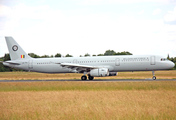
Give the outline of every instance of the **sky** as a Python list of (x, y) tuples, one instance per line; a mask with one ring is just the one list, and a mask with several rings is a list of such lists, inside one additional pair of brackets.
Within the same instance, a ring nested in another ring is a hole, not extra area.
[(117, 52), (128, 51), (135, 55), (147, 55), (151, 54), (167, 57), (168, 53), (172, 57), (176, 57), (176, 0), (0, 0), (0, 57), (9, 52), (8, 51), (4, 36), (12, 36), (27, 53), (34, 53), (38, 55), (55, 55), (56, 53), (60, 53), (64, 56), (69, 53), (75, 57), (88, 53), (91, 55), (96, 54), (102, 54), (107, 50), (113, 50)]

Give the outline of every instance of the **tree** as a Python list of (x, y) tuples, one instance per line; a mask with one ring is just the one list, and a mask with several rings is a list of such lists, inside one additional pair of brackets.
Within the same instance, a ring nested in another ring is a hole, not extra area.
[[(13, 71), (24, 71), (22, 70), (21, 70), (13, 68), (6, 66), (3, 65), (3, 63), (0, 63), (0, 72)], [(2, 56), (3, 61), (7, 61), (10, 60), (10, 55), (9, 54), (5, 54), (3, 58)]]
[(10, 58), (10, 55), (9, 54), (5, 54), (3, 60), (4, 61), (12, 60)]
[(3, 57), (0, 57), (0, 61), (3, 61)]
[(104, 56), (104, 54), (99, 54), (96, 56)]
[(5, 72), (5, 69), (3, 63), (0, 63), (0, 72)]
[(176, 63), (176, 57), (174, 57), (173, 62)]
[(33, 58), (40, 58), (40, 56), (33, 53), (29, 53), (28, 55)]
[(168, 59), (171, 61), (174, 62), (174, 58), (172, 57)]
[(73, 57), (73, 56), (68, 54), (64, 57)]
[(125, 52), (119, 52), (113, 55), (131, 55), (133, 54), (127, 51), (123, 51)]
[(49, 55), (44, 55), (42, 56), (40, 57), (42, 58), (49, 58)]
[(94, 53), (92, 56), (96, 56)]
[(62, 54), (58, 53), (54, 56), (57, 57), (61, 57), (61, 55)]
[(105, 50), (104, 56), (113, 55), (117, 53), (113, 50), (107, 50), (106, 52)]
[(84, 55), (86, 57), (91, 55), (87, 53)]
[(169, 60), (170, 58), (168, 53), (167, 59)]

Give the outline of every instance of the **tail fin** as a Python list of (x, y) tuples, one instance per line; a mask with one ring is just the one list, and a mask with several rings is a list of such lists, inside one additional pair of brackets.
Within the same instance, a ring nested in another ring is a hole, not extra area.
[(15, 40), (11, 37), (5, 37), (8, 48), (10, 55), (11, 60), (23, 59), (21, 58), (26, 59), (31, 59), (31, 57), (27, 54), (26, 53)]

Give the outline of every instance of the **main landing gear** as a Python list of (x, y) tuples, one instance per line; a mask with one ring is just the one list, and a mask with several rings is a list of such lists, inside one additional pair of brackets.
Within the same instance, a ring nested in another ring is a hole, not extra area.
[(88, 78), (89, 80), (93, 80), (94, 78), (94, 77), (89, 75)]
[[(87, 76), (85, 75), (84, 74), (81, 78), (81, 80), (87, 80)], [(94, 78), (93, 76), (88, 75), (88, 79), (91, 80), (95, 79)]]
[(81, 80), (87, 80), (87, 76), (85, 75), (84, 74), (81, 78)]
[(155, 80), (156, 80), (156, 77), (154, 71), (152, 71), (153, 76), (152, 79)]

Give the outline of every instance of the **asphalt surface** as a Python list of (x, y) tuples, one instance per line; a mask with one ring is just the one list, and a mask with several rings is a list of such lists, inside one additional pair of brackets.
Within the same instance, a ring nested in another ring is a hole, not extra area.
[(176, 79), (159, 79), (155, 80), (149, 79), (101, 79), (87, 80), (83, 81), (78, 79), (73, 79), (75, 80), (0, 80), (0, 82), (47, 82), (56, 81), (60, 82), (65, 81), (70, 81), (85, 82), (137, 82), (152, 81), (176, 81)]

